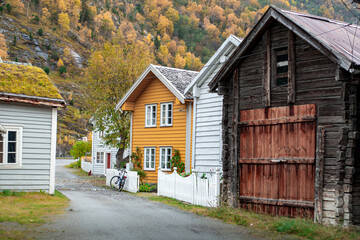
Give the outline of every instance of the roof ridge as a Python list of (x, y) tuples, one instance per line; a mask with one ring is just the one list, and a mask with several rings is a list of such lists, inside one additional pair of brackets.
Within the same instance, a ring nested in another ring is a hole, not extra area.
[(346, 22), (344, 21), (333, 19), (328, 18), (320, 16), (315, 15), (313, 14), (301, 12), (288, 10), (281, 9), (277, 8), (279, 10), (284, 13), (292, 14), (295, 15), (310, 18), (321, 21), (325, 21), (331, 23), (338, 24), (347, 25), (355, 27), (355, 26), (360, 27), (360, 26), (355, 24)]
[(200, 73), (198, 71), (190, 70), (176, 68), (164, 66), (152, 64), (154, 67), (157, 67), (171, 69), (181, 71), (189, 72)]

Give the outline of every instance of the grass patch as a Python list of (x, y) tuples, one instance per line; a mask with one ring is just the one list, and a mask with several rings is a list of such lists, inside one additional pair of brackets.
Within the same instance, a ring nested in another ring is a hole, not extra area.
[(215, 208), (211, 208), (200, 206), (196, 206), (179, 201), (175, 199), (159, 196), (154, 195), (156, 194), (136, 193), (137, 196), (149, 198), (149, 200), (161, 202), (168, 205), (177, 207), (183, 210), (195, 213), (201, 215), (223, 220), (223, 221), (227, 223), (249, 227), (257, 230), (270, 232), (279, 236), (279, 234), (287, 234), (298, 237), (302, 239), (311, 239), (318, 240), (322, 239), (331, 240), (360, 239), (360, 230), (358, 227), (354, 227), (346, 229), (339, 226), (325, 226), (315, 223), (311, 219), (295, 218), (290, 218), (263, 214), (259, 214), (242, 209), (236, 209), (224, 206)]
[(81, 168), (81, 162), (79, 161), (74, 161), (76, 162), (72, 162), (69, 164), (64, 166), (67, 168), (73, 168), (77, 169)]
[(33, 228), (41, 225), (47, 222), (54, 215), (63, 213), (68, 204), (69, 200), (57, 190), (53, 196), (43, 192), (14, 192), (6, 190), (0, 193), (0, 233), (1, 239), (27, 239), (29, 234), (33, 233)]

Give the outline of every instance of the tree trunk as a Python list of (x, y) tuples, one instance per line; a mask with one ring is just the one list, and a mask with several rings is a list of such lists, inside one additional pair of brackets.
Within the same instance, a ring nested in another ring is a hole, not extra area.
[(123, 149), (125, 148), (119, 148), (116, 155), (116, 168), (119, 169), (120, 169), (122, 161), (123, 162), (124, 162), (123, 155), (125, 150)]

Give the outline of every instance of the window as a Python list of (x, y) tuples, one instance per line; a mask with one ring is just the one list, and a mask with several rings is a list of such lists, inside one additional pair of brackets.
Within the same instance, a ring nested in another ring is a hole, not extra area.
[(144, 170), (155, 170), (155, 148), (144, 148)]
[(6, 130), (6, 134), (0, 135), (0, 164), (17, 165), (21, 165), (22, 143), (22, 127), (12, 127), (8, 126), (8, 127), (4, 126)]
[(103, 164), (104, 162), (104, 152), (97, 152), (96, 159), (96, 163), (99, 164)]
[(104, 137), (104, 131), (99, 131), (99, 136), (100, 138)]
[(288, 64), (289, 66), (288, 57), (288, 53), (287, 48), (282, 48), (275, 51), (276, 67), (275, 82), (276, 86), (283, 86), (288, 84)]
[(167, 171), (171, 170), (171, 162), (170, 162), (172, 155), (172, 147), (160, 147), (160, 168), (163, 170), (167, 170)]
[(162, 103), (161, 106), (161, 122), (160, 126), (172, 126), (173, 110), (173, 104), (171, 103)]
[(156, 127), (156, 114), (157, 108), (156, 104), (152, 104), (150, 105), (145, 105), (146, 110), (145, 117), (145, 127)]

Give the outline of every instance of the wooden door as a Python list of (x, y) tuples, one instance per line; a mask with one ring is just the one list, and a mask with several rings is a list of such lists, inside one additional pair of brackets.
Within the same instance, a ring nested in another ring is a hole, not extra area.
[(315, 105), (306, 105), (248, 110), (241, 111), (239, 127), (240, 131), (239, 190), (241, 207), (265, 213), (295, 217), (296, 216), (313, 216), (314, 202), (315, 172), (316, 125), (315, 116)]
[(111, 154), (109, 153), (105, 154), (107, 155), (107, 169), (110, 169), (111, 167)]

